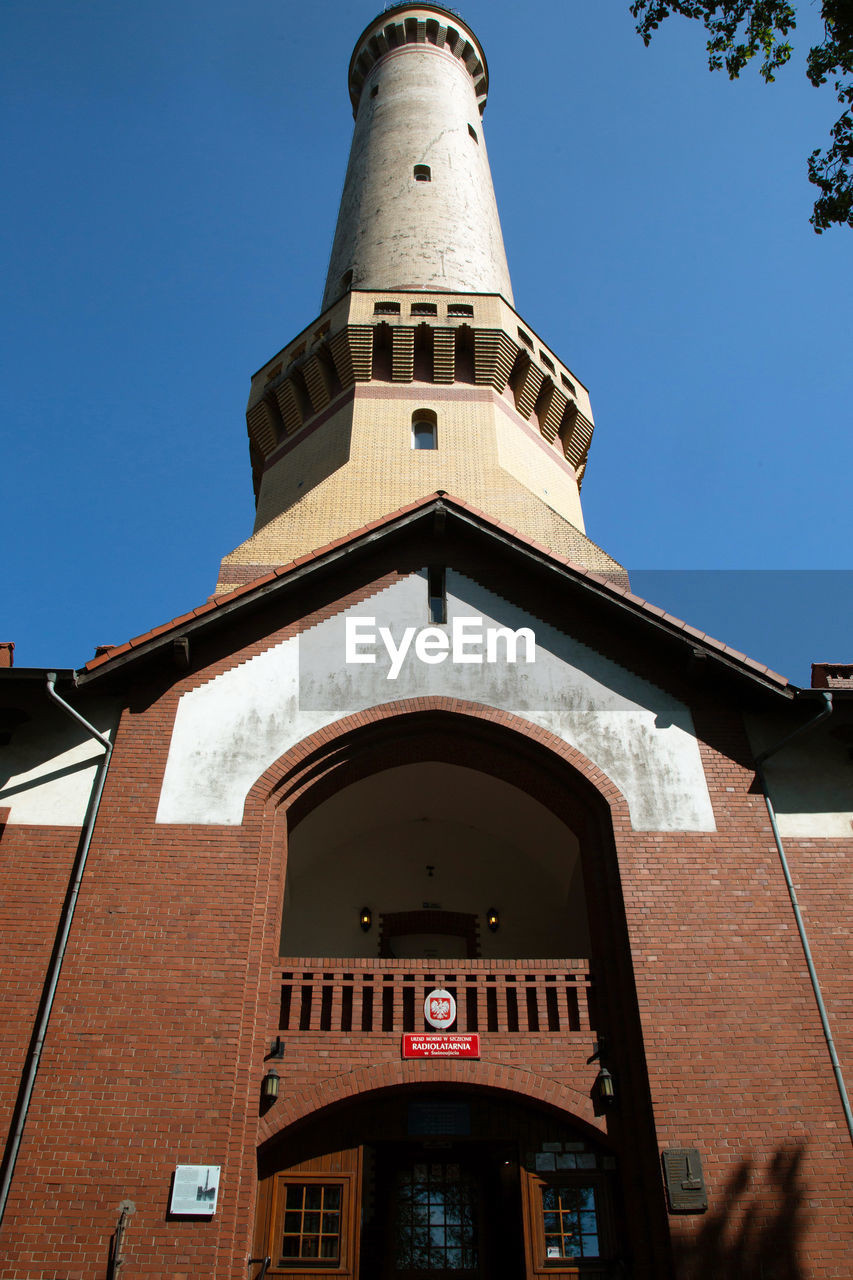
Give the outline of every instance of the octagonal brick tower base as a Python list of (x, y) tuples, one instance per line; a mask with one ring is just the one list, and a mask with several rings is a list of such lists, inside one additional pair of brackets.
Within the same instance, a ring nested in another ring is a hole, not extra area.
[[(441, 489), (582, 567), (622, 580), (625, 570), (585, 535), (579, 489), (593, 427), (587, 390), (499, 295), (351, 291), (254, 376), (247, 417), (255, 475), (257, 514), (254, 534), (223, 560), (216, 592), (229, 590)], [(418, 419), (435, 423), (435, 448), (414, 448), (413, 424)]]

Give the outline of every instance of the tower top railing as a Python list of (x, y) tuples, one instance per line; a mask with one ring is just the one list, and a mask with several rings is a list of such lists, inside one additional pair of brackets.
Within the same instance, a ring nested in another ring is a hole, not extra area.
[(356, 42), (349, 67), (348, 84), (354, 115), (357, 111), (364, 82), (379, 59), (392, 50), (406, 45), (427, 44), (450, 51), (465, 66), (474, 83), (480, 114), (485, 108), (489, 82), (488, 67), (482, 47), (471, 29), (454, 10), (438, 4), (409, 2), (393, 5), (375, 18), (365, 29)]

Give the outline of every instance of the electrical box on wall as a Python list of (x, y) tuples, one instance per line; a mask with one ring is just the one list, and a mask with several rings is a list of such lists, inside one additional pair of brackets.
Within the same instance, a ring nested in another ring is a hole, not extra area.
[(707, 1192), (702, 1171), (700, 1155), (696, 1148), (669, 1148), (662, 1152), (664, 1176), (670, 1212), (691, 1213), (704, 1212), (708, 1208)]

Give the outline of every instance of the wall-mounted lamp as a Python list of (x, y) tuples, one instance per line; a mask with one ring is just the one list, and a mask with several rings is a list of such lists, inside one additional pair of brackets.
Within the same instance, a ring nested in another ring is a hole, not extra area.
[(279, 1087), (279, 1075), (272, 1066), (263, 1077), (261, 1089), (261, 1097), (264, 1102), (272, 1102), (277, 1098)]
[(599, 1070), (591, 1090), (594, 1111), (595, 1115), (600, 1115), (615, 1101), (615, 1091), (613, 1077), (603, 1061), (607, 1050), (604, 1035), (599, 1035), (594, 1047), (592, 1055), (587, 1059), (587, 1065), (599, 1061)]
[(372, 910), (368, 907), (363, 907), (359, 914), (359, 921), (361, 929), (365, 932), (369, 931), (372, 925)]
[(593, 1086), (594, 1097), (599, 1106), (604, 1107), (608, 1106), (614, 1101), (615, 1095), (613, 1078), (607, 1067), (601, 1066)]
[(488, 928), (491, 932), (495, 932), (499, 929), (500, 921), (499, 914), (496, 908), (490, 907), (486, 913), (486, 920)]

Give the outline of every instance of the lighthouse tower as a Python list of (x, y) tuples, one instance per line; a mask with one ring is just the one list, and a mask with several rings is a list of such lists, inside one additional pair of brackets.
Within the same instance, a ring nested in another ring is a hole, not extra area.
[(387, 9), (358, 39), (348, 73), (356, 125), (321, 313), (253, 377), (247, 416), (258, 503), (256, 532), (224, 560), (216, 596), (121, 645), (102, 647), (80, 670), (13, 668), (0, 647), (0, 1114), (0, 1280), (109, 1276), (138, 1280), (685, 1280), (772, 1277), (849, 1280), (853, 1241), (849, 1108), (841, 1068), (853, 1054), (849, 972), (853, 852), (851, 667), (820, 663), (808, 691), (628, 591), (616, 564), (585, 536), (579, 494), (593, 423), (584, 384), (515, 310), (481, 124), (489, 79), (478, 39), (451, 11), (425, 3)]
[(348, 72), (355, 127), (320, 315), (263, 366), (252, 380), (247, 416), (257, 509), (254, 533), (223, 560), (217, 592), (226, 592), (432, 492), (443, 490), (581, 566), (615, 577), (623, 570), (585, 534), (579, 493), (594, 425), (588, 390), (515, 308), (481, 121), (489, 87), (486, 57), (473, 31), (451, 11), (434, 4), (400, 4), (377, 17), (357, 40)]

